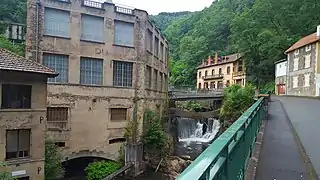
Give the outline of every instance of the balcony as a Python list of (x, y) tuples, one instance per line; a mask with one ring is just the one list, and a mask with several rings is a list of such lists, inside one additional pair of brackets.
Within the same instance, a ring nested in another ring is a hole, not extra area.
[(82, 1), (83, 5), (84, 6), (100, 9), (104, 9), (104, 4), (99, 2), (97, 2), (90, 0), (84, 0)]
[(202, 79), (206, 80), (215, 79), (220, 79), (224, 77), (224, 75), (222, 74), (214, 74), (216, 75), (212, 75), (202, 76)]
[(233, 77), (244, 76), (245, 76), (245, 72), (241, 71), (237, 72), (233, 72)]
[(120, 6), (115, 6), (115, 12), (126, 14), (133, 15), (134, 11), (135, 10), (126, 7)]

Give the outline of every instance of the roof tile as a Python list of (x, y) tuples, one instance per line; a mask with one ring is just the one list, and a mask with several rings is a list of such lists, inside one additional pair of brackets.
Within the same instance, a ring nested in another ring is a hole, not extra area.
[(58, 74), (53, 70), (41, 64), (34, 61), (25, 59), (25, 58), (7, 50), (3, 48), (0, 48), (0, 70), (7, 70), (16, 71), (29, 72), (36, 73), (45, 74), (49, 76), (57, 76)]

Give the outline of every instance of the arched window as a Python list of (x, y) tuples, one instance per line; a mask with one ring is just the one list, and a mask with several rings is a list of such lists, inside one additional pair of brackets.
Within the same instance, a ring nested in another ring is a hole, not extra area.
[(205, 76), (209, 75), (206, 73), (208, 73), (206, 69), (205, 74)]
[(222, 69), (220, 67), (219, 69), (219, 75), (223, 74), (222, 73)]
[(229, 76), (230, 72), (230, 67), (228, 65), (227, 69), (227, 73)]
[(228, 88), (230, 86), (230, 82), (231, 81), (227, 80), (226, 85)]
[(201, 83), (198, 84), (198, 89), (201, 89)]
[(213, 76), (215, 74), (215, 70), (213, 68), (212, 73)]
[(201, 78), (201, 70), (199, 73), (199, 78)]

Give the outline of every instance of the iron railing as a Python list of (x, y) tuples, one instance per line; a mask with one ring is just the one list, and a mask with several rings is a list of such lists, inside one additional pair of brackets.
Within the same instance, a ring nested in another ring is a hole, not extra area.
[(177, 180), (197, 180), (201, 179), (210, 180), (244, 180), (245, 171), (249, 158), (251, 155), (262, 121), (264, 118), (266, 113), (266, 109), (263, 103), (265, 99), (262, 97), (254, 104), (236, 121), (220, 136), (190, 165), (178, 176)]

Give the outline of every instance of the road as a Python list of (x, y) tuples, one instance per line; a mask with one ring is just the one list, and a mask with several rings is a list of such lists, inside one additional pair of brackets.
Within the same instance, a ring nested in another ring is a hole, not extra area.
[[(320, 114), (320, 100), (288, 97), (272, 97), (272, 101), (269, 108), (269, 118), (266, 124), (265, 132), (257, 170), (256, 180), (280, 180), (284, 179), (297, 180), (311, 179), (310, 177), (320, 176), (320, 146), (319, 142), (320, 134), (320, 117), (316, 115)], [(313, 173), (313, 176), (308, 175), (308, 173)], [(310, 158), (311, 163), (307, 162)]]

